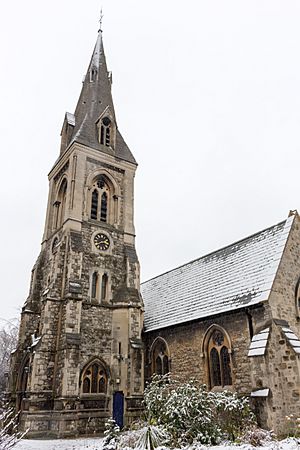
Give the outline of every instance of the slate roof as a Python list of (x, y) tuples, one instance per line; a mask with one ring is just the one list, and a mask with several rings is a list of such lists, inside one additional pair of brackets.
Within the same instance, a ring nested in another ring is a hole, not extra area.
[(141, 291), (145, 306), (145, 328), (146, 332), (218, 314), (235, 310), (267, 300), (284, 250), (294, 217), (292, 216), (286, 220), (244, 239), (154, 278), (141, 284)]

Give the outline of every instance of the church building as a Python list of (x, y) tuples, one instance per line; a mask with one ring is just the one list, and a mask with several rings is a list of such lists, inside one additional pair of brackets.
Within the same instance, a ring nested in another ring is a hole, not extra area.
[(100, 29), (74, 114), (66, 113), (62, 128), (60, 154), (49, 174), (49, 195), (41, 252), (32, 271), (29, 295), (22, 310), (18, 346), (12, 356), (8, 393), (20, 414), (20, 429), (29, 429), (28, 437), (67, 437), (102, 432), (106, 419), (113, 416), (120, 426), (128, 425), (141, 416), (144, 385), (153, 373), (173, 373), (183, 380), (193, 377), (214, 390), (228, 389), (250, 397), (260, 424), (280, 433), (284, 431), (286, 415), (300, 413), (300, 219), (296, 212), (291, 212), (286, 220), (256, 234), (152, 279), (140, 285), (139, 264), (135, 248), (134, 207), (134, 180), (137, 164), (118, 127), (111, 91), (112, 78), (107, 69), (102, 34)]

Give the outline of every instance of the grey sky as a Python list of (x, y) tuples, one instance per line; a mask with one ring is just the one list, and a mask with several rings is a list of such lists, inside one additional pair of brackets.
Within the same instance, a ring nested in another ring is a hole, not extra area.
[[(300, 5), (299, 1), (253, 0), (176, 1), (103, 0), (104, 16), (104, 42), (108, 65), (113, 74), (113, 92), (119, 128), (139, 163), (136, 181), (136, 220), (137, 246), (144, 280), (285, 219), (289, 210), (300, 207), (300, 193), (298, 187), (300, 130)], [(0, 123), (2, 153), (0, 198), (2, 216), (1, 289), (2, 293), (0, 317), (12, 318), (26, 299), (31, 269), (38, 255), (43, 229), (48, 188), (47, 175), (59, 152), (59, 136), (65, 111), (73, 112), (97, 34), (100, 3), (95, 0), (88, 1), (70, 0), (43, 2), (37, 0), (17, 1), (2, 4), (0, 20), (0, 47), (2, 63), (0, 77), (1, 118)]]

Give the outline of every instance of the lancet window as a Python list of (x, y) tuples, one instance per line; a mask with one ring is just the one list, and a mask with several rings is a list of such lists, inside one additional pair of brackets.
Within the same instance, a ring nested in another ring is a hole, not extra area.
[(170, 369), (169, 359), (169, 354), (166, 342), (162, 339), (157, 339), (152, 350), (152, 372), (157, 374), (160, 375), (164, 375), (168, 373), (169, 373)]
[(224, 387), (232, 385), (231, 360), (229, 350), (229, 343), (227, 338), (225, 334), (219, 329), (215, 329), (210, 336), (207, 349), (209, 366), (210, 380), (211, 387), (218, 386)]
[(101, 286), (101, 300), (103, 301), (107, 299), (108, 280), (108, 278), (107, 273), (102, 275)]
[(92, 273), (90, 284), (90, 292), (91, 300), (104, 301), (106, 301), (108, 296), (108, 292), (109, 278), (107, 274), (106, 273), (102, 274), (96, 271)]
[(103, 365), (98, 361), (94, 361), (87, 366), (83, 371), (81, 380), (82, 382), (82, 393), (85, 394), (101, 394), (101, 393), (105, 394), (107, 391), (107, 384), (108, 380), (106, 371)]
[(97, 272), (94, 272), (92, 276), (91, 294), (92, 299), (96, 299), (98, 296), (98, 291), (99, 277)]

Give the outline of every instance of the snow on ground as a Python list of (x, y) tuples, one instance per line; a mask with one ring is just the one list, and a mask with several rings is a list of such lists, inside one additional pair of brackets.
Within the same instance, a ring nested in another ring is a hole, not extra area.
[(101, 450), (102, 446), (102, 438), (79, 438), (77, 439), (66, 439), (44, 440), (34, 440), (24, 439), (19, 442), (15, 448), (17, 450)]
[[(46, 440), (27, 440), (25, 439), (19, 442), (15, 448), (17, 450), (101, 450), (102, 446), (102, 438), (80, 438), (78, 439), (68, 439)], [(254, 447), (248, 444), (234, 445), (229, 445), (229, 444), (210, 447), (200, 446), (197, 449), (206, 450), (300, 450), (300, 440), (299, 440), (289, 438), (282, 441), (275, 441), (261, 447)], [(195, 447), (191, 447), (192, 450), (196, 449)], [(185, 450), (189, 450), (186, 447)]]

